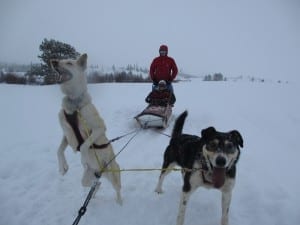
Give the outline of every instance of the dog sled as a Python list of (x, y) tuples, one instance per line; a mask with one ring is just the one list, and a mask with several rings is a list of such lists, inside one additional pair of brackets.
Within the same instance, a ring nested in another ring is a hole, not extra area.
[(166, 80), (160, 80), (156, 88), (155, 86), (145, 99), (148, 105), (141, 113), (134, 117), (142, 128), (165, 128), (168, 126), (169, 122), (172, 112), (172, 108), (176, 100), (176, 98), (173, 92), (167, 88)]
[(172, 114), (172, 107), (169, 103), (165, 106), (149, 104), (143, 111), (136, 116), (134, 117), (138, 123), (142, 128), (164, 128), (168, 127), (170, 118)]

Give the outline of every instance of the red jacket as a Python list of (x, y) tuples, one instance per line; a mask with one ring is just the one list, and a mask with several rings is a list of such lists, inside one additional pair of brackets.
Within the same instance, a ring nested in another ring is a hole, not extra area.
[(150, 69), (150, 76), (153, 82), (157, 83), (161, 80), (164, 80), (168, 82), (172, 82), (175, 78), (178, 72), (177, 66), (174, 59), (168, 56), (158, 56), (160, 57), (156, 57), (151, 64)]

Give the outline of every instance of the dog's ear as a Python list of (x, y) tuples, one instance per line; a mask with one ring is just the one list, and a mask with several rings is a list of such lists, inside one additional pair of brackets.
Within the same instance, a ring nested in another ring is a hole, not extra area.
[(233, 139), (236, 143), (238, 145), (241, 147), (243, 147), (243, 139), (241, 135), (237, 130), (234, 130), (230, 132), (231, 135)]
[(78, 58), (77, 62), (79, 66), (83, 68), (83, 70), (85, 70), (87, 66), (87, 54), (85, 54), (87, 53), (83, 54)]
[(216, 130), (214, 127), (209, 127), (207, 128), (202, 130), (201, 133), (202, 139), (203, 137), (206, 141), (207, 140), (213, 136), (214, 134), (215, 136)]

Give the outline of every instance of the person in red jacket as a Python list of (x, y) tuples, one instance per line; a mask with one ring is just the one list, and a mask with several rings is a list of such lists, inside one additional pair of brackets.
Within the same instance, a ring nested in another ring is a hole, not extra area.
[(154, 90), (157, 86), (158, 82), (161, 80), (165, 80), (167, 83), (168, 89), (173, 92), (173, 90), (172, 81), (176, 78), (178, 71), (177, 66), (174, 59), (168, 56), (168, 47), (165, 45), (161, 45), (159, 49), (159, 52), (160, 56), (156, 57), (152, 62), (150, 68), (150, 77), (153, 82), (153, 88)]

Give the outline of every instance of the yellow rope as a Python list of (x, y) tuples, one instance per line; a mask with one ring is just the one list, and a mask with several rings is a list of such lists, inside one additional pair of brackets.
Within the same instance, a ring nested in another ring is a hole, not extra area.
[[(132, 172), (137, 171), (135, 172), (152, 171), (182, 171), (184, 172), (191, 171), (191, 172), (195, 170), (196, 169), (180, 168), (168, 168), (164, 169), (152, 168), (134, 168), (130, 169), (118, 169), (120, 170), (114, 169), (104, 169), (103, 172)], [(200, 170), (202, 169), (198, 169), (196, 170)]]
[[(130, 172), (137, 171), (135, 172), (150, 171), (185, 171), (183, 172), (189, 171), (193, 171), (193, 170), (186, 168), (168, 168), (164, 169), (152, 168), (142, 168), (124, 169), (105, 169), (101, 167), (101, 163), (99, 158), (94, 147), (93, 146), (93, 141), (92, 139), (90, 145), (94, 152), (97, 162), (99, 166), (99, 170), (101, 173), (104, 172)], [(82, 116), (79, 110), (77, 110), (78, 116), (83, 125), (84, 128), (87, 136), (89, 137), (90, 136), (90, 132), (88, 128), (87, 124), (85, 120)]]
[[(89, 129), (86, 122), (86, 121), (82, 116), (79, 110), (77, 110), (78, 116), (83, 125), (84, 128), (87, 136), (88, 138), (90, 135)], [(101, 168), (101, 163), (99, 158), (97, 154), (96, 155), (96, 151), (93, 146), (93, 140), (90, 140), (90, 145), (94, 152), (95, 157), (97, 161), (99, 167), (99, 171), (102, 172), (103, 170), (102, 166)]]

